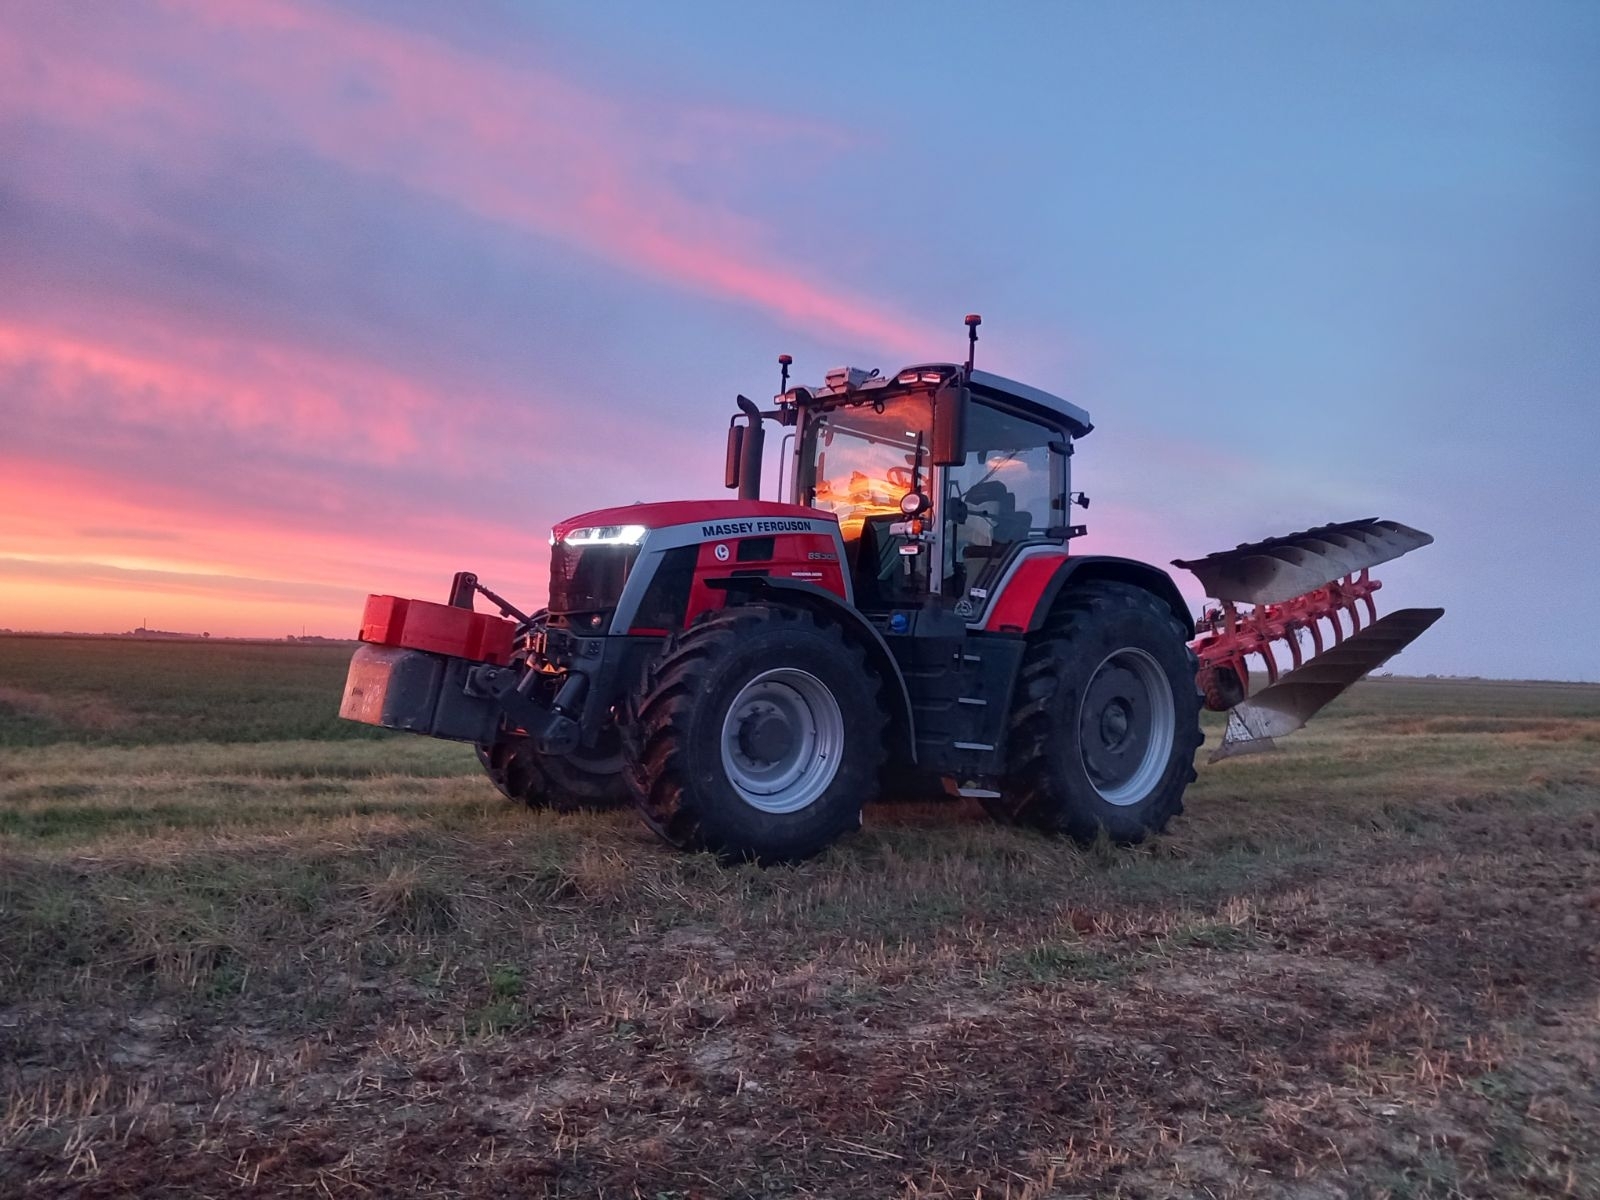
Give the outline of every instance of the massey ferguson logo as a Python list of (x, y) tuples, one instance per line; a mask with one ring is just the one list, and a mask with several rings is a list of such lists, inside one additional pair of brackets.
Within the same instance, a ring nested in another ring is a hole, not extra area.
[(750, 520), (723, 522), (702, 525), (702, 537), (707, 539), (733, 537), (754, 534), (787, 533), (818, 533), (817, 524), (807, 519), (754, 519)]

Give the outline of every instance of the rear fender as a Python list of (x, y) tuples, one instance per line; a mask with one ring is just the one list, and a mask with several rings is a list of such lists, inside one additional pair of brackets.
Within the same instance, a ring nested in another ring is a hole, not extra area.
[(859, 611), (841, 601), (837, 594), (817, 585), (800, 581), (762, 576), (735, 576), (705, 581), (707, 586), (727, 592), (730, 603), (736, 603), (738, 598), (754, 598), (796, 605), (838, 622), (856, 636), (866, 651), (869, 661), (889, 683), (886, 698), (890, 706), (892, 749), (902, 754), (907, 762), (916, 762), (915, 733), (910, 695), (900, 668), (882, 635)]
[(1188, 636), (1194, 633), (1194, 619), (1171, 577), (1164, 570), (1141, 561), (1112, 556), (1038, 556), (1022, 560), (1007, 581), (983, 625), (986, 632), (1033, 633), (1042, 628), (1062, 591), (1068, 587), (1093, 581), (1109, 581), (1137, 586), (1155, 595), (1167, 605)]

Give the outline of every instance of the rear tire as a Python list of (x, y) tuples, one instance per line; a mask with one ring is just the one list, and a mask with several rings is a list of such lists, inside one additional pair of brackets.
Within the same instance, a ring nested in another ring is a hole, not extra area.
[(1162, 601), (1141, 588), (1109, 582), (1091, 582), (1064, 594), (1050, 625), (1025, 656), (1009, 730), (1007, 777), (1000, 797), (984, 803), (994, 817), (1091, 843), (1103, 830), (1114, 842), (1132, 844), (1161, 831), (1182, 809), (1182, 793), (1195, 778), (1194, 755), (1202, 740), (1194, 657), (1187, 647), (1185, 630)]
[(672, 639), (647, 674), (630, 720), (624, 726), (628, 781), (646, 824), (670, 844), (686, 850), (710, 850), (725, 860), (753, 860), (763, 864), (799, 861), (821, 852), (841, 835), (859, 828), (863, 804), (874, 796), (884, 752), (886, 718), (880, 700), (881, 681), (860, 646), (847, 639), (841, 628), (804, 609), (754, 602), (712, 613)]

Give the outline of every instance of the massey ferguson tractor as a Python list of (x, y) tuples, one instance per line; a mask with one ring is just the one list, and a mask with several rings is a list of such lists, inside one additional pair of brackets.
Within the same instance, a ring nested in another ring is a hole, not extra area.
[[(562, 809), (637, 804), (645, 822), (671, 845), (766, 863), (804, 860), (860, 826), (864, 805), (878, 797), (947, 794), (977, 799), (994, 818), (1076, 838), (1134, 843), (1167, 827), (1195, 773), (1201, 706), (1231, 712), (1219, 756), (1269, 746), (1432, 625), (1442, 609), (1407, 609), (1377, 620), (1369, 568), (1431, 542), (1428, 534), (1375, 518), (1325, 526), (1174, 564), (1194, 571), (1215, 601), (1197, 623), (1165, 570), (1130, 558), (1073, 554), (1073, 507), (1090, 501), (1070, 486), (1074, 443), (1093, 430), (1087, 411), (1057, 396), (973, 367), (979, 317), (969, 316), (967, 362), (916, 364), (894, 373), (836, 368), (820, 387), (789, 386), (789, 356), (781, 356), (782, 388), (767, 411), (741, 395), (729, 428), (725, 483), (738, 499), (635, 504), (578, 515), (554, 526), (547, 607), (525, 614), (464, 572), (454, 577), (448, 603), (370, 596), (340, 711), (345, 718), (475, 744), (489, 777), (511, 799)], [(766, 425), (785, 431), (779, 498), (760, 498)], [(1250, 697), (1250, 657), (1262, 659), (1269, 686)], [(1285, 643), (1294, 668), (1280, 678), (1275, 643)], [(500, 615), (474, 611), (482, 595)]]

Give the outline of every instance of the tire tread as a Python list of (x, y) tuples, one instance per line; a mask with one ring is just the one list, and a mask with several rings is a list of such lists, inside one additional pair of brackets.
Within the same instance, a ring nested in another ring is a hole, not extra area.
[[(748, 636), (774, 626), (790, 626), (821, 635), (833, 643), (833, 650), (866, 684), (874, 728), (849, 730), (851, 736), (864, 737), (873, 754), (871, 777), (876, 779), (883, 756), (883, 727), (887, 721), (881, 701), (882, 680), (869, 666), (863, 649), (846, 636), (841, 625), (807, 609), (760, 602), (726, 607), (705, 614), (685, 630), (672, 635), (646, 672), (638, 693), (630, 699), (622, 726), (626, 780), (646, 825), (672, 845), (688, 850), (710, 849), (726, 858), (744, 857), (707, 837), (688, 774), (684, 738), (693, 712), (705, 694), (718, 664), (736, 652)], [(771, 856), (758, 856), (759, 861), (796, 861), (823, 850), (831, 836), (819, 844), (798, 845)]]
[[(1076, 646), (1094, 624), (1122, 612), (1139, 609), (1160, 617), (1171, 629), (1175, 640), (1184, 644), (1192, 674), (1195, 664), (1195, 654), (1187, 649), (1187, 633), (1159, 599), (1142, 589), (1109, 581), (1091, 581), (1068, 590), (1058, 600), (1041, 631), (1033, 637), (1018, 678), (1017, 697), (1008, 725), (1007, 774), (999, 797), (985, 799), (984, 806), (995, 819), (1070, 836), (1086, 844), (1100, 834), (1100, 825), (1070, 811), (1052, 777), (1053, 758), (1068, 746), (1076, 753), (1075, 734), (1064, 735), (1053, 718), (1052, 705), (1065, 671), (1079, 656)], [(1143, 817), (1141, 830), (1123, 830), (1115, 839), (1126, 844), (1140, 841), (1147, 833), (1160, 833), (1183, 808), (1183, 790), (1198, 777), (1192, 761), (1204, 738), (1197, 719), (1191, 724), (1180, 719), (1175, 734), (1183, 761), (1179, 786), (1168, 788), (1157, 808)]]

